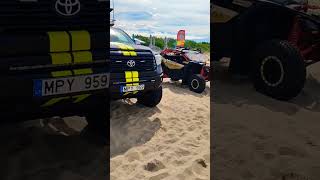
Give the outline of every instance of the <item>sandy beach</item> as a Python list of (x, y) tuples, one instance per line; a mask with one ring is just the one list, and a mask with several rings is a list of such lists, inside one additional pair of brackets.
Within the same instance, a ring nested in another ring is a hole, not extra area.
[[(111, 103), (111, 118), (110, 123), (111, 137), (110, 141), (111, 157), (111, 180), (118, 180), (145, 179), (156, 180), (164, 179), (185, 180), (192, 179), (205, 180), (209, 179), (210, 159), (210, 119), (209, 97), (210, 89), (209, 85), (204, 93), (199, 95), (190, 91), (187, 87), (183, 87), (178, 83), (164, 82), (163, 100), (157, 108), (148, 108), (134, 104), (134, 101), (116, 101)], [(52, 180), (98, 180), (107, 179), (107, 162), (108, 156), (105, 148), (96, 145), (80, 136), (80, 132), (86, 125), (85, 119), (81, 117), (69, 117), (64, 119), (58, 118), (52, 118), (5, 125), (0, 126), (0, 138), (1, 142), (0, 151), (0, 180), (41, 180), (45, 179)]]
[(316, 64), (308, 68), (308, 75), (306, 85), (302, 93), (295, 99), (289, 102), (281, 102), (257, 93), (253, 88), (249, 80), (238, 80), (230, 77), (227, 71), (228, 61), (214, 64), (214, 88), (212, 92), (213, 100), (211, 103), (213, 129), (211, 129), (213, 140), (213, 146), (214, 170), (213, 175), (215, 180), (282, 180), (284, 176), (286, 180), (317, 180), (320, 176), (320, 167), (319, 163), (320, 155), (320, 133), (319, 129), (320, 125), (320, 64)]
[(163, 98), (160, 104), (155, 108), (148, 108), (134, 104), (134, 101), (116, 101), (111, 103), (111, 140), (110, 144), (111, 152), (111, 180), (129, 180), (133, 179), (142, 180), (146, 179), (155, 180), (165, 179), (168, 180), (186, 180), (190, 179), (205, 180), (209, 179), (210, 169), (210, 104), (210, 89), (209, 85), (203, 94), (197, 94), (192, 92), (186, 87), (181, 87), (181, 84), (167, 81), (163, 83)]

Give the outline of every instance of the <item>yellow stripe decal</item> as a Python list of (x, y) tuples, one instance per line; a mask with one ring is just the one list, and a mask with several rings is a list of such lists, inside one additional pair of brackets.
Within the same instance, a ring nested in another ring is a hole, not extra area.
[(84, 69), (79, 69), (73, 70), (76, 76), (77, 75), (90, 74), (94, 73), (93, 72), (91, 68), (86, 68)]
[[(92, 53), (89, 51), (84, 51), (80, 52), (73, 52), (74, 62), (76, 64), (78, 63), (91, 62), (93, 61), (92, 57)], [(83, 69), (77, 69), (73, 70), (73, 71), (75, 75), (92, 74), (93, 72), (94, 71), (90, 68), (85, 68)], [(72, 101), (74, 102), (72, 103), (78, 103), (84, 100), (90, 96), (92, 95), (90, 94), (83, 94), (81, 95), (73, 96), (72, 98), (77, 100)]]
[(135, 50), (134, 47), (130, 46), (125, 44), (125, 48), (126, 46), (127, 50), (134, 51)]
[[(128, 86), (132, 86), (131, 81), (132, 83), (133, 78), (132, 80), (132, 72), (130, 71), (125, 71), (126, 84), (127, 88)], [(127, 92), (123, 95), (125, 96), (131, 93), (129, 92)], [(129, 83), (131, 84), (128, 84)]]
[(132, 77), (134, 78), (138, 78), (139, 76), (139, 72), (137, 71), (132, 71)]
[(65, 52), (70, 50), (70, 39), (68, 33), (64, 31), (60, 31), (58, 32), (47, 32), (48, 36), (49, 36), (50, 44), (50, 52)]
[[(83, 50), (91, 50), (91, 40), (90, 35), (88, 31), (69, 31), (71, 37), (71, 41), (68, 32), (62, 31), (64, 32), (47, 32), (50, 40), (50, 50), (51, 54), (52, 64), (72, 64), (72, 57), (73, 55), (74, 63), (92, 62), (92, 53), (88, 51)], [(84, 94), (80, 95), (54, 98), (53, 98), (41, 106), (44, 107), (51, 106), (61, 101), (68, 99), (74, 99), (73, 103), (78, 103), (92, 95), (90, 94)], [(51, 73), (53, 77), (57, 77), (72, 76), (72, 70), (67, 70), (65, 71), (56, 71)], [(90, 68), (86, 68), (82, 69), (77, 69), (73, 70), (74, 75), (92, 74), (94, 71)], [(68, 51), (82, 51), (80, 52), (73, 52), (71, 57), (71, 53), (60, 53)], [(70, 49), (70, 43), (72, 43), (72, 49)]]
[(131, 56), (130, 52), (128, 51), (122, 51), (122, 54), (125, 56)]
[(92, 95), (90, 94), (84, 94), (80, 95), (74, 96), (72, 98), (77, 100), (73, 101), (73, 103), (78, 103), (82, 101)]
[(137, 53), (134, 51), (130, 51), (130, 55), (133, 56), (137, 56)]
[[(56, 65), (61, 64), (71, 64), (72, 62), (72, 58), (70, 54), (71, 53), (62, 53), (63, 52), (70, 51), (70, 39), (68, 33), (64, 31), (61, 31), (57, 32), (47, 32), (50, 42), (50, 53), (52, 64)], [(71, 97), (59, 97), (57, 98), (53, 98), (48, 101), (44, 104), (43, 103), (42, 107), (46, 107), (51, 106), (63, 100), (69, 99)], [(55, 77), (60, 77), (71, 76), (72, 74), (73, 73), (69, 70), (65, 70), (67, 71), (57, 71), (51, 72), (52, 76)], [(61, 53), (57, 53), (58, 52), (59, 52)]]
[[(132, 72), (133, 76), (133, 82), (139, 82), (139, 72), (138, 71), (134, 71)], [(138, 83), (133, 83), (133, 86), (137, 86), (140, 84)], [(138, 91), (134, 91), (133, 94), (139, 93), (138, 92)]]
[(69, 31), (71, 35), (72, 43), (72, 51), (89, 50), (91, 49), (91, 42), (90, 33), (87, 31)]
[[(51, 56), (52, 64), (56, 65), (63, 64), (71, 64), (72, 62), (72, 58), (70, 54), (68, 53), (51, 53), (50, 56)], [(67, 71), (55, 71), (51, 73), (53, 77), (57, 77), (70, 76), (72, 75), (72, 72), (69, 70), (65, 70)]]
[(82, 51), (80, 52), (73, 52), (74, 60), (75, 63), (92, 62), (93, 61), (92, 57), (92, 53), (89, 51)]
[[(56, 65), (59, 64), (71, 64), (72, 62), (72, 58), (70, 53), (50, 53), (51, 59), (52, 60), (52, 64)], [(70, 99), (70, 97), (66, 96), (68, 97), (63, 97), (53, 98), (48, 101), (44, 104), (43, 103), (42, 107), (46, 107), (51, 106), (63, 100)], [(52, 76), (55, 77), (59, 77), (72, 76), (72, 74), (71, 70), (67, 70), (65, 71), (57, 71), (51, 72)]]
[[(138, 86), (139, 84), (140, 83), (136, 83), (134, 82), (139, 82), (139, 72), (137, 71), (125, 71), (126, 84), (127, 88), (129, 86)], [(135, 92), (127, 92), (123, 95), (125, 96), (132, 93), (135, 94), (139, 92), (137, 91), (133, 91)]]
[(72, 72), (70, 71), (54, 71), (56, 72), (52, 72), (52, 76), (55, 77), (60, 77), (71, 76), (72, 74)]
[[(94, 61), (92, 59), (92, 53), (88, 51), (85, 51), (81, 52), (73, 52), (74, 62), (75, 64), (79, 63), (90, 62)], [(73, 70), (75, 75), (92, 74), (93, 72), (91, 68), (86, 68), (84, 69), (77, 69)]]
[(115, 42), (113, 42), (111, 43), (119, 47), (122, 52), (123, 55), (126, 56), (137, 56), (137, 52), (136, 54), (134, 47), (131, 46), (126, 44)]
[(71, 54), (69, 53), (52, 53), (50, 54), (52, 59), (52, 64), (56, 65), (59, 64), (68, 64), (72, 63), (72, 61)]
[(130, 71), (125, 71), (125, 78), (127, 78), (125, 79), (132, 78), (132, 72)]
[(137, 53), (134, 51), (122, 51), (122, 54), (125, 56), (137, 56)]
[(53, 98), (45, 103), (45, 104), (42, 105), (42, 107), (46, 107), (51, 106), (63, 100), (69, 99), (71, 97), (59, 97), (57, 98)]

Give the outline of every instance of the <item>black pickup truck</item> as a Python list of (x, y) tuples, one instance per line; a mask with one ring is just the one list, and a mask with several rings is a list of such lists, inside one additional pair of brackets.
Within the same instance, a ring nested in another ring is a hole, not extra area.
[(107, 24), (109, 18), (106, 12), (109, 7), (109, 0), (1, 0), (0, 5), (0, 74), (0, 101), (0, 114), (3, 120), (25, 120), (58, 116), (63, 117), (77, 115), (87, 117), (89, 124), (101, 124), (107, 115), (105, 114), (108, 108), (109, 64), (107, 52), (109, 35)]
[(112, 99), (137, 98), (137, 102), (148, 107), (153, 107), (160, 103), (162, 96), (162, 84), (163, 74), (161, 66), (161, 59), (160, 55), (156, 57), (154, 52), (149, 47), (143, 46), (138, 43), (122, 30), (118, 28), (110, 27), (110, 58), (111, 62), (110, 75), (110, 93)]

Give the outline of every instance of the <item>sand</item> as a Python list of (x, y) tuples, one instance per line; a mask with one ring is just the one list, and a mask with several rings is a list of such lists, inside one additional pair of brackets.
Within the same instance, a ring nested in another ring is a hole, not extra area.
[[(118, 101), (112, 102), (112, 117), (110, 121), (111, 137), (110, 141), (111, 155), (111, 180), (148, 179), (152, 180), (165, 179), (192, 179), (205, 180), (209, 179), (210, 156), (209, 95), (210, 89), (209, 85), (204, 93), (200, 95), (192, 92), (187, 87), (181, 87), (179, 83), (172, 83), (166, 82), (164, 85), (163, 100), (157, 108), (147, 108), (136, 104), (132, 101)], [(93, 180), (104, 180), (108, 179), (107, 168), (108, 157), (106, 147), (102, 147), (80, 136), (80, 132), (86, 125), (85, 119), (80, 117), (70, 117), (68, 118), (53, 118), (42, 120), (37, 120), (0, 126), (0, 170), (0, 180), (7, 180)]]
[(7, 125), (1, 124), (0, 131), (0, 139), (1, 143), (0, 148), (0, 179), (3, 180), (88, 180), (94, 180), (107, 179), (106, 167), (107, 165), (107, 155), (105, 148), (96, 145), (85, 139), (78, 134), (86, 124), (85, 119), (78, 117), (64, 118), (66, 119), (54, 118), (43, 120), (37, 120), (20, 123), (14, 123)]
[(111, 104), (111, 142), (110, 146), (111, 150), (111, 180), (129, 180), (133, 179), (142, 180), (146, 179), (153, 180), (158, 180), (162, 179), (171, 180), (190, 179), (205, 180), (209, 179), (210, 169), (210, 107), (210, 89), (209, 85), (203, 94), (197, 94), (190, 91), (187, 87), (183, 87), (178, 83), (172, 83), (168, 81), (163, 83), (163, 98), (160, 104), (155, 108), (148, 108), (135, 104), (134, 100), (125, 102), (121, 101), (116, 101)]
[[(320, 125), (320, 64), (316, 64), (308, 68), (308, 76), (306, 86), (301, 94), (295, 99), (289, 102), (281, 102), (270, 98), (256, 92), (253, 88), (249, 80), (238, 80), (230, 77), (227, 71), (228, 64), (226, 60), (224, 63), (215, 63), (214, 66), (213, 96), (211, 104), (213, 129), (211, 129), (213, 140), (213, 175), (215, 180), (282, 180), (283, 176), (287, 176), (286, 180), (318, 180), (320, 177), (320, 133), (319, 129)], [(293, 173), (291, 178), (287, 175)], [(293, 178), (298, 176), (301, 178)]]

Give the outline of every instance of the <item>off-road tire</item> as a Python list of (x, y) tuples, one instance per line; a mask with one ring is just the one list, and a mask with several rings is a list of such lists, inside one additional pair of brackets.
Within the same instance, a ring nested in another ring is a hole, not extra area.
[(251, 75), (255, 89), (259, 92), (279, 100), (287, 101), (297, 96), (302, 90), (304, 86), (306, 79), (306, 69), (305, 64), (303, 58), (299, 52), (298, 49), (291, 45), (289, 42), (281, 40), (271, 40), (265, 42), (258, 46), (253, 55), (252, 58)]
[(160, 87), (154, 90), (150, 91), (147, 92), (137, 98), (137, 103), (141, 104), (147, 107), (154, 107), (158, 105), (161, 101), (162, 97), (162, 86), (160, 86)]
[(202, 93), (205, 90), (206, 86), (206, 82), (204, 78), (199, 74), (193, 74), (189, 79), (189, 89), (194, 92), (198, 93)]

